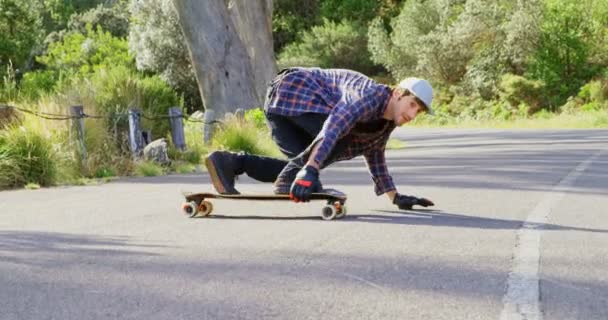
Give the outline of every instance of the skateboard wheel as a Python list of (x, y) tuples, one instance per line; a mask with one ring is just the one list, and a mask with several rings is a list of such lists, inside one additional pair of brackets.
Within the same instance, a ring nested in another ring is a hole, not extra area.
[(197, 211), (197, 206), (195, 202), (186, 202), (182, 204), (182, 209), (184, 213), (190, 217), (192, 217), (196, 216), (198, 209)]
[(339, 219), (344, 217), (347, 213), (347, 207), (345, 205), (341, 205), (341, 210), (340, 208), (338, 215), (337, 213), (336, 218), (338, 218)]
[(213, 210), (213, 205), (211, 202), (207, 201), (202, 201), (198, 207), (198, 211), (200, 216), (208, 216)]
[(322, 210), (322, 219), (325, 220), (332, 220), (336, 217), (337, 213), (337, 212), (336, 208), (332, 205), (326, 205)]

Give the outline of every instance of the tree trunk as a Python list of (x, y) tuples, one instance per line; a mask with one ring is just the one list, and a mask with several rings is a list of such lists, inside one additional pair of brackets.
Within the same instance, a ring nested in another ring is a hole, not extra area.
[(206, 108), (214, 110), (218, 116), (228, 112), (233, 112), (239, 108), (248, 109), (261, 105), (255, 87), (254, 77), (247, 51), (236, 31), (224, 0), (173, 0), (190, 53), (200, 92)]
[(234, 112), (237, 108), (248, 109), (262, 106), (267, 83), (276, 73), (276, 65), (273, 52), (271, 21), (272, 17), (272, 0), (203, 0), (173, 0), (190, 53), (198, 84), (206, 108), (213, 110), (218, 117), (227, 112)]
[(273, 48), (272, 25), (272, 0), (230, 0), (228, 3), (228, 10), (238, 33), (247, 50), (252, 66), (256, 90), (259, 100), (263, 102), (268, 82), (276, 75), (277, 71)]

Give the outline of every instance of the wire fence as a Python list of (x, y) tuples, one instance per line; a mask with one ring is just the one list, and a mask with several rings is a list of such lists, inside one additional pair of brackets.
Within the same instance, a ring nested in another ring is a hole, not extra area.
[[(102, 119), (123, 118), (129, 116), (129, 112), (113, 113), (105, 116), (93, 115), (87, 114), (83, 112), (80, 114), (75, 115), (55, 114), (47, 113), (14, 106), (5, 105), (0, 107), (0, 110), (7, 109), (11, 109), (15, 110), (48, 120), (57, 120), (62, 121), (79, 119), (83, 118), (98, 119)], [(169, 115), (152, 115), (154, 116), (147, 115), (139, 111), (134, 112), (138, 112), (140, 117), (147, 120), (155, 121), (159, 120), (182, 119), (188, 122), (196, 123), (215, 124), (219, 124), (223, 123), (222, 121), (217, 119), (208, 121), (189, 117), (189, 116), (181, 114)]]
[(145, 146), (151, 142), (151, 130), (143, 130), (140, 123), (141, 118), (152, 121), (169, 121), (170, 125), (172, 142), (179, 150), (186, 150), (186, 144), (183, 125), (183, 121), (202, 124), (203, 137), (201, 137), (205, 143), (208, 143), (211, 139), (215, 125), (223, 125), (223, 121), (215, 119), (212, 110), (208, 110), (202, 120), (184, 115), (179, 107), (173, 107), (168, 110), (168, 115), (148, 115), (135, 108), (130, 109), (126, 112), (113, 113), (103, 116), (99, 115), (85, 114), (83, 106), (73, 106), (69, 107), (69, 114), (56, 114), (38, 111), (20, 107), (5, 105), (0, 105), (0, 123), (3, 116), (3, 111), (8, 109), (32, 115), (46, 120), (59, 121), (71, 121), (70, 136), (72, 141), (80, 147), (80, 154), (86, 156), (87, 153), (85, 141), (85, 124), (84, 119), (99, 119), (116, 120), (122, 118), (128, 119), (129, 131), (128, 129), (129, 146), (132, 152), (136, 156), (140, 156)]

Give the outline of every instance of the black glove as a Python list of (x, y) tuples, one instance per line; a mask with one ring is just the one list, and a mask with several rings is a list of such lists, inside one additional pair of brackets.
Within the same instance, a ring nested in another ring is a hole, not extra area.
[(423, 198), (419, 198), (412, 196), (402, 195), (397, 193), (393, 200), (393, 204), (397, 205), (401, 210), (411, 210), (414, 205), (419, 205), (423, 207), (433, 206), (434, 204), (433, 202), (427, 199)]
[(290, 198), (297, 202), (308, 202), (312, 193), (321, 191), (322, 188), (319, 179), (319, 170), (311, 166), (306, 166), (298, 172), (294, 181), (291, 186), (290, 193)]

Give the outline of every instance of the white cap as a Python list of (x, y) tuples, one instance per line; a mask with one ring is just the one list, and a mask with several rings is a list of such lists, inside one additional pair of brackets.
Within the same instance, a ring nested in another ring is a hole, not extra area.
[(409, 90), (410, 92), (424, 103), (428, 113), (432, 115), (433, 113), (431, 106), (433, 98), (433, 90), (429, 82), (423, 79), (411, 77), (405, 79), (398, 84), (398, 88), (405, 89)]

